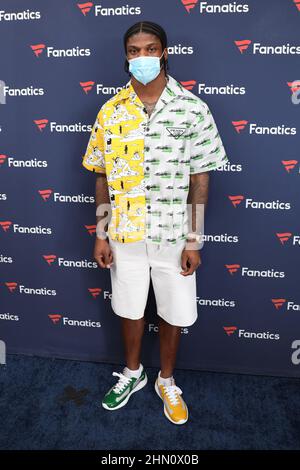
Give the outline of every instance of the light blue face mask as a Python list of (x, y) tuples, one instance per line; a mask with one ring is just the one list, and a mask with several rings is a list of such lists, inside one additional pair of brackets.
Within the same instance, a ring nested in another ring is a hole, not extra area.
[(159, 57), (155, 56), (142, 56), (128, 60), (129, 64), (129, 70), (138, 81), (145, 85), (153, 80), (157, 77), (160, 72), (162, 66), (160, 66), (160, 60), (163, 54)]

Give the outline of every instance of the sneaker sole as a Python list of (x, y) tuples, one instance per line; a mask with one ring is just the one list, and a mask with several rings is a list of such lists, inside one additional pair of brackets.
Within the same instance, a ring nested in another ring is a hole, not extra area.
[(133, 389), (121, 403), (116, 406), (112, 408), (107, 406), (106, 404), (102, 402), (102, 407), (110, 411), (113, 411), (119, 409), (127, 404), (128, 401), (132, 394), (140, 390), (147, 384), (148, 380), (147, 376), (145, 373), (145, 378)]
[[(174, 424), (178, 425), (186, 423), (188, 420), (189, 414), (187, 408), (187, 418), (185, 419), (179, 420), (181, 421), (176, 421), (172, 420), (167, 411), (165, 405), (164, 406), (164, 413), (167, 418)], [(157, 379), (155, 382), (155, 390), (158, 395), (163, 402), (163, 399), (160, 394), (157, 383)]]

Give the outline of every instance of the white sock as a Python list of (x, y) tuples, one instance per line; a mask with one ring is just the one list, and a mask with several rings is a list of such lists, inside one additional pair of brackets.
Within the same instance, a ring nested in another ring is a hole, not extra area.
[(138, 369), (136, 370), (132, 370), (127, 367), (124, 368), (123, 373), (126, 377), (130, 378), (134, 377), (135, 378), (139, 378), (141, 374), (143, 367), (141, 363)]
[(160, 371), (159, 370), (158, 378), (158, 382), (160, 385), (169, 386), (174, 385), (175, 381), (174, 382), (174, 377), (172, 376), (168, 378), (162, 378), (160, 374), (162, 372)]

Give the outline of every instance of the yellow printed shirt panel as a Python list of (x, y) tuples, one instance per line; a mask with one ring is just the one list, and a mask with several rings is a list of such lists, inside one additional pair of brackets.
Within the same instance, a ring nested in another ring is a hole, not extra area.
[(87, 169), (94, 172), (99, 173), (105, 173), (105, 166), (104, 153), (105, 147), (104, 142), (103, 113), (101, 108), (97, 116), (94, 124), (92, 130), (87, 147), (86, 152), (83, 158), (82, 165)]
[[(145, 116), (140, 108), (131, 102), (128, 88), (118, 93), (119, 99), (115, 101), (114, 97), (106, 102), (100, 110), (93, 128), (82, 164), (86, 168), (97, 173), (102, 172), (106, 173), (111, 205), (111, 218), (108, 229), (109, 234), (112, 239), (125, 243), (138, 241), (145, 239), (145, 193), (143, 188), (144, 176), (144, 128)], [(121, 97), (123, 92), (124, 96), (122, 101)]]

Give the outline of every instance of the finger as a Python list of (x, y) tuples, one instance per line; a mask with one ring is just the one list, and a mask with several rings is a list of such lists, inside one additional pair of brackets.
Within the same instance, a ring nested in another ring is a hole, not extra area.
[(194, 272), (197, 268), (198, 267), (198, 263), (190, 262), (189, 261), (190, 266), (188, 266), (187, 270), (186, 270), (182, 272), (181, 273), (181, 274), (187, 276), (185, 275), (190, 275), (194, 273)]
[(114, 260), (112, 250), (110, 253), (110, 259), (109, 257), (110, 261), (110, 264), (113, 264)]
[(187, 264), (188, 258), (187, 256), (183, 256), (181, 262), (181, 269), (182, 267), (183, 271), (186, 271), (188, 268)]
[(110, 268), (110, 258), (109, 253), (105, 253), (104, 258), (104, 263), (106, 268)]
[(186, 276), (190, 275), (194, 273), (194, 268), (192, 266), (186, 271), (184, 271), (179, 274), (183, 274), (181, 275)]
[(97, 262), (101, 268), (105, 268), (106, 267), (103, 259), (103, 255), (98, 256), (100, 257), (95, 258)]
[(184, 270), (180, 272), (180, 274), (185, 275), (189, 274), (191, 269), (193, 268), (190, 266), (189, 267), (187, 266), (185, 270), (184, 268)]

